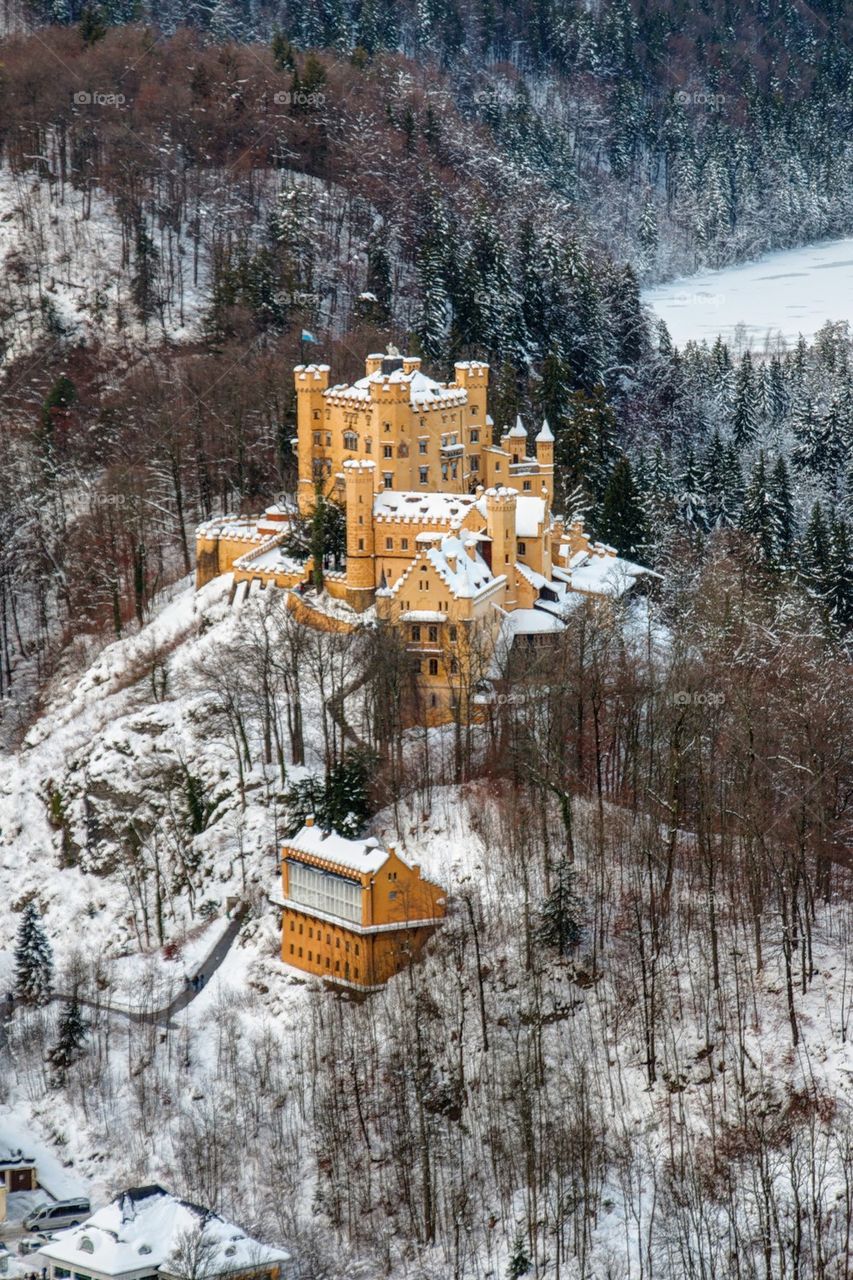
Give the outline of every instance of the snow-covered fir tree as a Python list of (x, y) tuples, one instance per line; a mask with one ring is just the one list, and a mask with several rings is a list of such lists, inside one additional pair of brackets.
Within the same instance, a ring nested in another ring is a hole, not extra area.
[(18, 932), (15, 950), (15, 996), (26, 1004), (45, 1004), (51, 995), (53, 986), (53, 953), (35, 903), (31, 901), (25, 906)]

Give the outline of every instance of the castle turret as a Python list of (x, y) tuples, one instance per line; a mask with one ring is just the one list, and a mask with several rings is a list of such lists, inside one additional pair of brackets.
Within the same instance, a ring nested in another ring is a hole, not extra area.
[(323, 394), (329, 386), (329, 365), (297, 365), (293, 371), (297, 396), (297, 415), (298, 503), (300, 512), (304, 515), (310, 513), (314, 506), (316, 481), (321, 478), (327, 483), (325, 419), (325, 402)]
[(554, 490), (554, 437), (546, 418), (539, 432), (535, 438), (536, 457), (542, 477), (543, 486), (547, 492), (549, 506), (553, 504)]
[[(465, 422), (472, 428), (484, 430), (487, 425), (487, 401), (489, 377), (489, 364), (476, 361), (468, 361), (455, 364), (455, 385), (466, 391), (469, 408)], [(491, 443), (490, 438), (486, 443)]]
[(375, 557), (373, 512), (375, 469), (373, 462), (350, 460), (344, 463), (346, 505), (347, 559), (346, 568), (347, 600), (357, 611), (363, 611), (373, 603), (375, 592)]
[(516, 570), (516, 491), (508, 488), (495, 488), (486, 491), (486, 508), (487, 532), (491, 540), (491, 569), (495, 576), (505, 575), (507, 580), (503, 606), (508, 609), (515, 608), (517, 601)]

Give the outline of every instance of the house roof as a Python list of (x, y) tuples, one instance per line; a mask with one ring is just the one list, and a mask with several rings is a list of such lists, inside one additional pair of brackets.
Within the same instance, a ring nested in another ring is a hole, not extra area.
[(174, 1257), (184, 1242), (200, 1231), (203, 1249), (210, 1254), (204, 1269), (211, 1277), (237, 1271), (252, 1271), (288, 1260), (290, 1255), (283, 1250), (262, 1244), (213, 1212), (178, 1198), (156, 1184), (126, 1190), (79, 1226), (62, 1233), (39, 1250), (42, 1255), (63, 1266), (110, 1276), (132, 1275), (138, 1272), (172, 1274), (181, 1262)]
[(429, 521), (459, 526), (476, 502), (474, 495), (394, 490), (380, 490), (374, 497), (374, 514), (378, 519), (407, 520), (418, 523)]
[(35, 1156), (25, 1155), (21, 1149), (14, 1149), (4, 1145), (0, 1145), (0, 1169), (17, 1168), (34, 1168), (36, 1164)]
[(373, 837), (360, 840), (352, 840), (314, 825), (305, 825), (296, 835), (285, 842), (285, 850), (292, 850), (361, 873), (372, 873), (380, 869), (388, 859), (390, 853)]

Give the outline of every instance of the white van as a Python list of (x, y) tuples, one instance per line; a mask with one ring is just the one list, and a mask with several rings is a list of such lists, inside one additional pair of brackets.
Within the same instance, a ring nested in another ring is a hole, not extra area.
[(75, 1226), (90, 1216), (91, 1210), (90, 1203), (87, 1197), (69, 1200), (59, 1201), (52, 1204), (42, 1204), (26, 1217), (23, 1224), (26, 1230), (44, 1233), (61, 1228)]

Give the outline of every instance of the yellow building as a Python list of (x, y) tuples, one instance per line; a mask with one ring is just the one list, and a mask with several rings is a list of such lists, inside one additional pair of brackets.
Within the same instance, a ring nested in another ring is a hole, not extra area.
[(303, 829), (282, 848), (282, 959), (294, 967), (331, 982), (365, 991), (375, 989), (412, 960), (444, 917), (446, 904), (442, 888), (421, 876), (420, 868), (405, 861), (395, 850), (383, 848), (376, 839), (351, 840), (319, 828), (309, 817)]
[(313, 563), (291, 559), (284, 548), (289, 524), (313, 511), (318, 489), (346, 510), (346, 553), (342, 569), (324, 573), (325, 591), (360, 615), (373, 608), (377, 617), (403, 629), (427, 714), (444, 715), (460, 697), (460, 686), (485, 678), (499, 636), (541, 638), (558, 629), (577, 594), (614, 599), (632, 588), (649, 570), (618, 557), (614, 549), (591, 541), (578, 520), (568, 525), (552, 511), (554, 487), (554, 436), (544, 421), (529, 451), (527, 431), (520, 419), (497, 435), (487, 411), (489, 368), (480, 362), (458, 362), (453, 383), (437, 383), (422, 372), (419, 358), (390, 352), (366, 357), (365, 376), (351, 386), (330, 386), (328, 365), (296, 366), (298, 489), (295, 507), (271, 507), (260, 517), (228, 517), (207, 523), (197, 531), (197, 585), (232, 570), (236, 580), (307, 590)]

